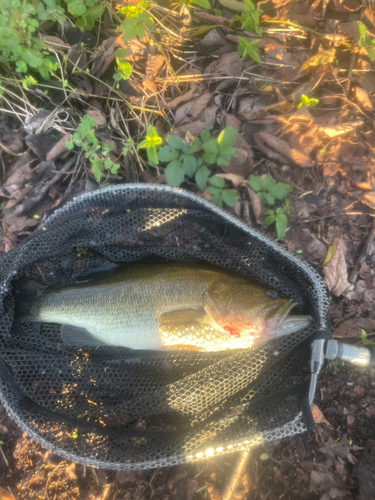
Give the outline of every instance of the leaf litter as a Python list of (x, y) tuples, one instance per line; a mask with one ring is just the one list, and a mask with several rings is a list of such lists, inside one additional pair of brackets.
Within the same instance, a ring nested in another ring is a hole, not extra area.
[[(373, 222), (375, 206), (375, 136), (374, 129), (375, 77), (370, 44), (375, 35), (373, 4), (358, 0), (302, 2), (294, 0), (259, 1), (256, 6), (264, 11), (260, 19), (261, 35), (243, 30), (235, 17), (247, 13), (245, 3), (234, 0), (211, 0), (211, 10), (200, 8), (198, 1), (179, 5), (162, 2), (149, 6), (155, 28), (149, 27), (128, 41), (118, 32), (115, 20), (119, 13), (108, 10), (94, 30), (50, 27), (40, 34), (46, 50), (61, 61), (61, 73), (47, 81), (33, 77), (28, 80), (11, 70), (2, 80), (0, 144), (0, 194), (2, 198), (1, 249), (5, 253), (30, 234), (45, 216), (77, 195), (101, 186), (132, 182), (166, 183), (165, 165), (150, 163), (146, 148), (137, 150), (151, 124), (163, 140), (170, 132), (190, 143), (206, 129), (215, 138), (228, 124), (238, 131), (230, 164), (205, 168), (219, 180), (207, 187), (214, 193), (227, 191), (229, 209), (239, 217), (276, 238), (275, 226), (263, 226), (269, 210), (281, 209), (283, 201), (262, 205), (259, 193), (249, 186), (250, 174), (261, 179), (267, 176), (291, 187), (284, 242), (290, 251), (309, 261), (325, 279), (330, 295), (330, 309), (334, 336), (361, 345), (362, 328), (370, 340), (375, 329), (375, 251)], [(341, 365), (330, 365), (320, 380), (315, 409), (316, 428), (314, 433), (267, 445), (267, 450), (257, 450), (247, 474), (239, 482), (237, 494), (257, 499), (296, 498), (366, 498), (372, 467), (375, 415), (373, 375)], [(0, 458), (3, 485), (20, 498), (27, 498), (31, 483), (37, 496), (46, 493), (52, 498), (64, 490), (70, 498), (134, 498), (166, 495), (170, 498), (218, 498), (232, 467), (224, 457), (201, 465), (190, 465), (152, 473), (98, 473), (51, 457), (41, 447), (27, 440), (5, 414), (0, 433), (4, 455), (13, 461), (15, 476)], [(67, 148), (85, 115), (95, 119), (94, 134), (98, 141), (97, 160), (103, 162), (101, 151), (106, 147), (110, 166), (99, 181), (82, 147)], [(256, 40), (258, 58), (241, 57), (237, 45), (242, 38), (245, 47)], [(211, 197), (186, 176), (181, 186), (203, 196)], [(50, 467), (57, 467), (55, 481), (48, 480)], [(264, 453), (272, 459), (254, 463)], [(124, 80), (119, 71), (131, 71)], [(362, 34), (356, 23), (363, 23)], [(117, 4), (126, 7), (136, 2)]]

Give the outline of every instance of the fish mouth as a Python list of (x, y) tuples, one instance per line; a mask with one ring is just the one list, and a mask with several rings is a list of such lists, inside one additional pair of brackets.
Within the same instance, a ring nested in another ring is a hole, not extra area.
[(291, 311), (298, 303), (292, 299), (286, 300), (286, 302), (275, 307), (268, 313), (268, 330), (272, 329), (275, 336), (285, 335), (299, 331), (313, 323), (314, 319), (312, 316), (306, 315), (288, 315)]
[(290, 312), (297, 304), (293, 299), (285, 299), (284, 303), (274, 305), (269, 311), (266, 317), (266, 321), (273, 324), (273, 328), (278, 328), (285, 322), (287, 317)]

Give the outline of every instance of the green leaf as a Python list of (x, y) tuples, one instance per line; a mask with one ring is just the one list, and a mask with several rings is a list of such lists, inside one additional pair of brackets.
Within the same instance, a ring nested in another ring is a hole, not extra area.
[(216, 205), (221, 207), (223, 206), (222, 197), (222, 193), (213, 195), (210, 201)]
[(182, 154), (180, 157), (182, 169), (184, 170), (185, 174), (192, 178), (194, 175), (197, 168), (197, 164), (196, 159), (193, 155)]
[(238, 194), (233, 191), (228, 189), (224, 189), (222, 193), (222, 200), (227, 206), (234, 207), (238, 198)]
[(195, 180), (197, 184), (197, 185), (202, 192), (204, 192), (207, 186), (207, 181), (211, 173), (207, 166), (203, 164), (197, 171), (195, 175)]
[(375, 49), (371, 47), (366, 47), (367, 54), (370, 59), (372, 62), (375, 61)]
[[(219, 153), (232, 154), (228, 152), (225, 150), (233, 148), (234, 143), (235, 143), (238, 131), (233, 128), (233, 127), (229, 125), (220, 133), (217, 139), (217, 141), (219, 148)], [(213, 152), (215, 151), (210, 151)]]
[(209, 179), (209, 184), (215, 187), (223, 189), (225, 185), (225, 182), (223, 178), (215, 176), (214, 176)]
[(82, 16), (77, 19), (75, 23), (78, 28), (83, 32), (87, 25), (87, 20), (85, 16)]
[(181, 137), (173, 135), (168, 135), (166, 138), (166, 140), (169, 146), (174, 149), (177, 150), (181, 150), (184, 144), (181, 138)]
[(121, 58), (116, 58), (117, 66), (118, 64), (118, 69), (117, 73), (121, 78), (121, 79), (125, 80), (129, 79), (130, 76), (132, 71), (132, 67), (130, 63), (128, 61), (120, 59)]
[(188, 154), (192, 154), (201, 150), (202, 148), (202, 146), (199, 140), (196, 139), (193, 144), (189, 147), (184, 152)]
[(258, 192), (257, 195), (259, 198), (261, 202), (261, 204), (263, 207), (266, 203), (266, 199), (263, 192)]
[(209, 186), (207, 187), (207, 192), (212, 195), (214, 196), (217, 195), (221, 195), (223, 189), (211, 186)]
[(217, 155), (214, 153), (204, 153), (202, 156), (202, 160), (209, 165), (215, 164), (217, 159)]
[(233, 155), (229, 154), (230, 155), (224, 154), (222, 154), (217, 157), (217, 161), (216, 162), (218, 166), (222, 166), (223, 165), (228, 166), (230, 165), (230, 161)]
[(270, 225), (275, 222), (276, 218), (275, 215), (270, 215), (266, 217), (264, 221), (264, 225)]
[(147, 153), (148, 159), (150, 163), (156, 165), (159, 163), (157, 154), (156, 147), (154, 144), (152, 144), (147, 147)]
[(162, 162), (169, 162), (179, 157), (179, 152), (168, 145), (169, 146), (164, 146), (160, 148), (157, 155), (159, 160)]
[(274, 205), (275, 201), (275, 197), (274, 195), (270, 193), (265, 192), (263, 193), (266, 201), (269, 205)]
[(364, 345), (371, 345), (375, 346), (375, 342), (372, 341), (368, 339), (364, 339), (363, 342)]
[(261, 191), (262, 187), (262, 183), (260, 178), (259, 176), (251, 175), (250, 174), (249, 183), (251, 188), (256, 192)]
[(287, 218), (285, 214), (278, 214), (276, 218), (276, 224), (277, 238), (278, 240), (283, 239), (286, 233), (287, 223)]
[(148, 140), (146, 139), (145, 139), (139, 143), (137, 147), (137, 150), (139, 150), (139, 149), (147, 147), (149, 144)]
[(200, 137), (202, 142), (203, 143), (208, 142), (210, 137), (210, 133), (208, 128), (206, 127), (201, 133)]
[(168, 186), (177, 187), (183, 182), (184, 178), (184, 173), (180, 165), (180, 161), (177, 159), (169, 163), (166, 169), (165, 170), (165, 174)]
[(276, 209), (276, 214), (285, 214), (285, 208), (280, 207)]
[(211, 9), (211, 6), (208, 0), (190, 0), (192, 4), (198, 5), (200, 7), (207, 9)]
[(110, 169), (112, 167), (113, 163), (111, 159), (107, 158), (104, 162), (104, 166), (106, 169)]
[(218, 143), (216, 139), (212, 139), (204, 143), (203, 144), (203, 148), (206, 153), (212, 153), (216, 155), (219, 153), (219, 147)]
[(74, 147), (74, 143), (71, 141), (67, 141), (65, 142), (65, 146), (68, 150), (72, 150)]
[(261, 181), (262, 190), (268, 190), (270, 187), (275, 185), (275, 181), (270, 176), (266, 175)]

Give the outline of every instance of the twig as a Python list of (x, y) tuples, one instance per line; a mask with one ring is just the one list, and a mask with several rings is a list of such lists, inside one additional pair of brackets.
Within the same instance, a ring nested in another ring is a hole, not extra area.
[(9, 463), (5, 455), (1, 445), (0, 446), (0, 452), (4, 460), (4, 461), (10, 472), (12, 472), (11, 467), (10, 469)]
[(246, 450), (241, 452), (237, 462), (235, 465), (230, 478), (224, 489), (222, 496), (222, 500), (230, 500), (232, 499), (239, 480), (250, 458), (251, 454), (251, 450)]
[(375, 218), (374, 218), (371, 230), (367, 238), (360, 255), (357, 260), (350, 274), (348, 281), (354, 285), (358, 277), (358, 275), (361, 265), (366, 259), (369, 255), (370, 249), (375, 238)]

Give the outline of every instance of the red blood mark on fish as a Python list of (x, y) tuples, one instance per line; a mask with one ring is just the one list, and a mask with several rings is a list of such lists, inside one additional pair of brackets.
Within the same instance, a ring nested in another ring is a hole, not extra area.
[(237, 338), (241, 337), (240, 336), (240, 332), (236, 329), (230, 326), (226, 326), (225, 325), (224, 330), (231, 335), (235, 336)]

